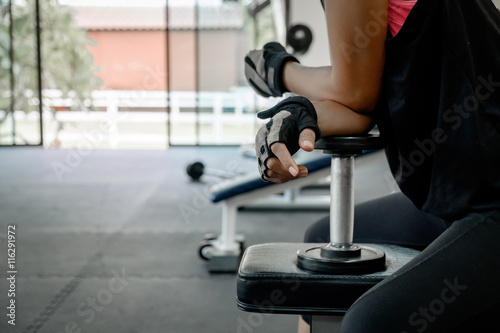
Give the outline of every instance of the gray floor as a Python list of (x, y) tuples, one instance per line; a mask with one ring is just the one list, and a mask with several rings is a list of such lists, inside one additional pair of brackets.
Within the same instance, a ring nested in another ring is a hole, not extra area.
[[(221, 206), (208, 203), (207, 190), (219, 179), (206, 177), (203, 182), (192, 183), (185, 174), (185, 167), (190, 161), (201, 160), (212, 168), (246, 171), (255, 169), (255, 161), (240, 156), (236, 148), (174, 148), (164, 151), (94, 151), (86, 152), (19, 148), (0, 148), (0, 309), (0, 332), (156, 332), (185, 333), (208, 332), (220, 333), (295, 332), (297, 318), (293, 316), (257, 316), (239, 311), (236, 307), (235, 274), (210, 275), (197, 255), (198, 244), (204, 233), (220, 231)], [(239, 213), (238, 231), (247, 237), (246, 245), (267, 242), (300, 241), (307, 226), (326, 214), (322, 212), (245, 211)], [(362, 201), (389, 193), (395, 186), (387, 178), (387, 167), (383, 156), (377, 153), (357, 162), (356, 201)], [(16, 326), (7, 324), (8, 286), (6, 278), (7, 266), (7, 225), (16, 225)]]

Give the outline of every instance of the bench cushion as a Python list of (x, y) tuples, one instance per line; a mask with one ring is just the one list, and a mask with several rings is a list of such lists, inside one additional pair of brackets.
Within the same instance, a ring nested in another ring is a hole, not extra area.
[(342, 314), (364, 293), (400, 268), (417, 255), (419, 251), (393, 245), (365, 244), (371, 247), (379, 249), (386, 253), (386, 269), (380, 272), (364, 275), (332, 275), (308, 272), (298, 269), (296, 256), (299, 249), (306, 249), (317, 246), (319, 244), (289, 243), (272, 243), (251, 246), (245, 252), (241, 262), (237, 280), (237, 298), (238, 306), (241, 310), (253, 312), (266, 312), (292, 314), (314, 314), (321, 315)]

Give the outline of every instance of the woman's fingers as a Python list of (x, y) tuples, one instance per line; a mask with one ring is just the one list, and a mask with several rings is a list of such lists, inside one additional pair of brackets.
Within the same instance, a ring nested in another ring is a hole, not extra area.
[[(273, 152), (281, 163), (283, 168), (289, 172), (294, 178), (298, 176), (299, 170), (297, 165), (288, 150), (285, 144), (284, 144), (280, 142), (276, 142), (278, 143), (274, 143), (271, 147), (272, 152)], [(268, 166), (269, 168), (269, 163)]]
[(266, 180), (277, 183), (283, 183), (292, 180), (300, 178), (304, 178), (308, 175), (308, 171), (306, 167), (299, 165), (299, 173), (297, 177), (293, 177), (289, 172), (285, 170), (280, 161), (276, 158), (270, 158), (268, 161), (268, 165), (272, 165), (271, 166), (264, 177)]
[(272, 158), (268, 159), (267, 164), (267, 168), (269, 169), (266, 173), (265, 179), (273, 182), (280, 183), (299, 178), (303, 178), (307, 176), (308, 172), (307, 168), (304, 166), (298, 166), (290, 154), (286, 146), (282, 143), (278, 143), (272, 144), (271, 149), (276, 156), (276, 158)]
[[(298, 178), (294, 176), (290, 174), (290, 173), (282, 163), (276, 158), (270, 158), (267, 162), (268, 169), (267, 174), (270, 176), (274, 176), (278, 175), (282, 178), (293, 179)], [(298, 168), (299, 172), (298, 173), (298, 177), (307, 175), (308, 171), (306, 167), (304, 166), (299, 165)]]

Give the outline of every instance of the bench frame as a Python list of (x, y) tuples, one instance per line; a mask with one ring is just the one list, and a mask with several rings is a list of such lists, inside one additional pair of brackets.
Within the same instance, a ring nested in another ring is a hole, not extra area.
[[(208, 260), (208, 270), (211, 272), (237, 272), (239, 264), (244, 248), (243, 244), (245, 239), (243, 235), (236, 233), (237, 213), (240, 208), (247, 207), (252, 203), (257, 202), (257, 207), (262, 208), (276, 208), (276, 205), (283, 205), (284, 202), (288, 201), (288, 208), (293, 207), (295, 209), (320, 209), (329, 210), (330, 200), (329, 195), (321, 196), (304, 196), (298, 195), (300, 189), (317, 184), (330, 175), (330, 168), (323, 168), (313, 172), (306, 177), (282, 184), (275, 184), (245, 193), (237, 195), (233, 197), (222, 201), (222, 222), (220, 235), (215, 239), (206, 239), (205, 242), (209, 242), (211, 246), (206, 248), (205, 255), (201, 257)], [(283, 193), (282, 198), (271, 199), (265, 197), (274, 196)], [(264, 200), (258, 200), (264, 198), (267, 203), (262, 204)], [(281, 208), (287, 208), (286, 206), (278, 206)]]

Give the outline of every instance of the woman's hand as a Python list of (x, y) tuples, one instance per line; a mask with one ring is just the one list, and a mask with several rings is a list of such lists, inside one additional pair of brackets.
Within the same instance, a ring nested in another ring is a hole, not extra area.
[(280, 44), (276, 42), (271, 42), (264, 45), (263, 49), (250, 51), (245, 58), (245, 75), (249, 84), (254, 90), (258, 94), (264, 97), (281, 97), (283, 93), (288, 92), (282, 81), (284, 66), (289, 62), (298, 62), (297, 58), (286, 52), (285, 48)]
[[(308, 175), (308, 171), (306, 167), (301, 165), (297, 165), (285, 144), (280, 142), (276, 142), (271, 147), (272, 152), (277, 156), (269, 158), (266, 163), (268, 169), (266, 173), (263, 177), (265, 180), (276, 183), (281, 183), (300, 178), (304, 178)], [(306, 151), (313, 151), (314, 147), (314, 143), (316, 140), (316, 134), (312, 129), (307, 128), (300, 133), (299, 142), (300, 148)]]
[(280, 183), (307, 175), (307, 170), (304, 166), (298, 167), (292, 156), (301, 148), (307, 151), (312, 151), (314, 148), (314, 142), (321, 137), (321, 133), (317, 123), (317, 115), (313, 104), (306, 98), (299, 96), (295, 96), (282, 101), (273, 107), (267, 110), (258, 113), (258, 117), (262, 119), (270, 119), (268, 123), (262, 126), (258, 131), (255, 142), (256, 155), (258, 160), (258, 165), (262, 180)]

